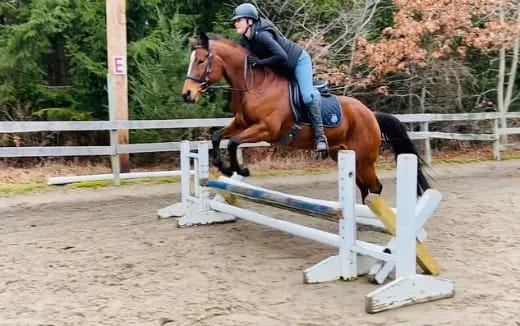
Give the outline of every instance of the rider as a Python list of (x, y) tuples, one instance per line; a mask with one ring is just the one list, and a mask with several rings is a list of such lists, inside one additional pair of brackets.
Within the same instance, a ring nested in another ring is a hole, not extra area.
[(319, 99), (314, 95), (312, 63), (309, 54), (298, 45), (285, 37), (275, 29), (275, 26), (269, 21), (259, 17), (257, 8), (252, 3), (244, 3), (235, 8), (232, 19), (237, 33), (242, 34), (241, 43), (255, 55), (247, 58), (248, 64), (253, 67), (269, 67), (278, 72), (289, 77), (294, 76), (297, 81), (304, 104), (308, 110), (315, 136), (315, 152), (327, 153), (327, 141), (324, 131)]

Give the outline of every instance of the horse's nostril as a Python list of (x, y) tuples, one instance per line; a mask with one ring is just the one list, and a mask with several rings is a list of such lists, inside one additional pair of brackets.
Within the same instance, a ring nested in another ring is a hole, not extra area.
[(189, 100), (190, 102), (190, 97), (191, 93), (189, 90), (185, 92), (182, 96), (184, 100), (188, 102)]

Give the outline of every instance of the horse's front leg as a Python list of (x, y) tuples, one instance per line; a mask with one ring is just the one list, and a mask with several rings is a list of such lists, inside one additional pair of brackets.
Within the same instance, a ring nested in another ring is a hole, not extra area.
[(237, 149), (240, 144), (245, 143), (253, 143), (263, 141), (270, 141), (269, 136), (270, 136), (269, 131), (267, 127), (264, 123), (258, 123), (247, 128), (235, 136), (231, 137), (229, 142), (228, 147), (230, 162), (230, 167), (231, 171), (236, 171), (240, 175), (245, 176), (249, 176), (251, 171), (246, 167), (240, 166), (237, 155)]
[(212, 158), (212, 162), (220, 171), (220, 169), (223, 165), (223, 164), (220, 153), (220, 144), (222, 139), (222, 135), (224, 131), (225, 127), (214, 132), (212, 136), (212, 152), (211, 150)]
[(244, 129), (238, 127), (238, 126), (234, 119), (230, 124), (224, 128), (220, 129), (213, 133), (212, 138), (212, 161), (215, 166), (219, 169), (219, 171), (226, 175), (231, 176), (233, 171), (229, 165), (223, 163), (220, 153), (220, 144), (222, 139), (224, 139), (237, 134)]

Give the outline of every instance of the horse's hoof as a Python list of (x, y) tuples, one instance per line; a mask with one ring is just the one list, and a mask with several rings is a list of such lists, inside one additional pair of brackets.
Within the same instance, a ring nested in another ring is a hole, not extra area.
[(229, 177), (231, 177), (232, 176), (234, 171), (233, 170), (230, 166), (226, 166), (222, 165), (223, 166), (219, 167), (220, 172)]
[(328, 158), (329, 154), (328, 151), (314, 151), (314, 156), (313, 154), (314, 159), (319, 160), (323, 160), (327, 158)]
[(248, 168), (246, 167), (239, 167), (239, 169), (237, 171), (238, 174), (244, 177), (248, 177), (250, 176), (250, 172)]
[(223, 166), (223, 161), (221, 160), (213, 160), (212, 162), (214, 166), (218, 168), (220, 170)]

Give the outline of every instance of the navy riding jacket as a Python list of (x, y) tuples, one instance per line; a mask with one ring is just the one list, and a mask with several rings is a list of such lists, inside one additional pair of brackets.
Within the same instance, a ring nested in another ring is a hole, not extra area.
[(249, 49), (253, 54), (257, 56), (260, 60), (256, 66), (267, 66), (284, 75), (289, 77), (294, 75), (294, 70), (299, 57), (303, 50), (298, 44), (288, 39), (276, 30), (273, 24), (269, 21), (261, 18), (252, 26), (251, 39), (244, 36), (241, 39), (241, 45)]

